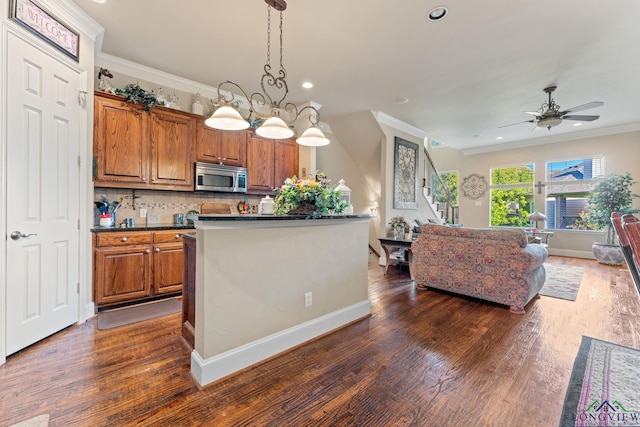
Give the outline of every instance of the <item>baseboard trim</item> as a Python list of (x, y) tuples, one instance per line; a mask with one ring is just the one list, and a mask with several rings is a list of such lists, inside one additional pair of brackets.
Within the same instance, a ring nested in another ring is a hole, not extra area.
[(592, 251), (580, 251), (572, 250), (556, 249), (548, 248), (549, 255), (560, 256), (589, 259), (596, 259)]
[(336, 330), (353, 322), (369, 316), (371, 312), (371, 306), (368, 299), (300, 324), (209, 358), (205, 360), (194, 350), (191, 354), (191, 373), (201, 387), (266, 360), (320, 336)]

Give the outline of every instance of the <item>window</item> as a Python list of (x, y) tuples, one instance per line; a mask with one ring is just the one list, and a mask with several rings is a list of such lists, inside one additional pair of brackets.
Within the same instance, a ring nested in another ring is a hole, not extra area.
[(526, 164), (524, 165), (516, 165), (491, 169), (491, 226), (511, 226), (522, 227), (529, 226), (530, 223), (527, 217), (533, 210), (534, 164)]
[(587, 204), (587, 198), (595, 184), (594, 179), (604, 177), (603, 157), (595, 158), (579, 159), (550, 162), (546, 163), (546, 205), (547, 229), (573, 229), (581, 227), (575, 223), (584, 214)]
[[(458, 189), (459, 175), (457, 171), (448, 171), (446, 172), (441, 172), (440, 175), (445, 187), (448, 191), (451, 198), (451, 206), (458, 206)], [(446, 203), (446, 193), (443, 188), (443, 186), (434, 174), (432, 179), (433, 185), (434, 200), (438, 203)]]

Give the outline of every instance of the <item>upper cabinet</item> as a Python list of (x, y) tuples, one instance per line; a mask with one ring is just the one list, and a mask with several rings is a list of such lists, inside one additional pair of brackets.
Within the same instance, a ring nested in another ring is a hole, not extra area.
[(192, 140), (195, 133), (195, 120), (183, 114), (175, 113), (169, 111), (156, 109), (151, 111), (150, 136), (151, 136), (150, 159), (151, 185), (155, 188), (163, 187), (163, 189), (179, 189), (188, 190), (193, 189), (194, 184), (193, 155)]
[(219, 163), (247, 168), (248, 194), (271, 194), (274, 188), (281, 185), (285, 179), (298, 174), (299, 156), (298, 146), (294, 139), (276, 140), (259, 137), (252, 130), (236, 131), (223, 131), (210, 128), (204, 124), (204, 117), (163, 107), (155, 107), (145, 112), (142, 106), (126, 102), (123, 97), (96, 91), (94, 99), (94, 186), (99, 187), (194, 191), (194, 162)]
[(113, 95), (96, 93), (94, 104), (94, 185), (100, 187), (175, 190), (186, 191), (193, 190), (193, 139), (195, 135), (195, 118), (188, 114), (177, 112), (164, 108), (155, 108), (149, 112), (144, 111), (141, 106), (129, 103)]
[(270, 194), (274, 188), (282, 185), (285, 179), (298, 174), (299, 158), (299, 151), (297, 143), (293, 139), (275, 140), (263, 138), (251, 133), (247, 140), (247, 146), (248, 192), (255, 194)]
[(274, 140), (274, 187), (280, 187), (284, 182), (284, 180), (298, 174), (299, 164), (299, 145), (292, 139), (285, 140)]
[(94, 177), (95, 185), (109, 184), (108, 186), (137, 188), (146, 185), (148, 181), (148, 152), (149, 148), (148, 137), (148, 121), (149, 115), (140, 108), (126, 102), (121, 99), (114, 99), (96, 95), (94, 103), (94, 143), (93, 147), (94, 159)]
[(247, 140), (247, 188), (248, 192), (264, 194), (271, 193), (274, 187), (274, 141), (269, 139), (265, 139), (255, 135), (252, 133)]
[(204, 123), (206, 119), (202, 118), (197, 121), (196, 140), (196, 161), (200, 162), (215, 163), (220, 163), (233, 166), (246, 167), (246, 157), (247, 131), (224, 131), (211, 128)]

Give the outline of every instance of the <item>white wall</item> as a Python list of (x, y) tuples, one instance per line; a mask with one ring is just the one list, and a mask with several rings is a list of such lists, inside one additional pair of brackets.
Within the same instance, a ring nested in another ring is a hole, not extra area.
[[(604, 156), (605, 162), (605, 174), (630, 172), (636, 180), (640, 180), (640, 132), (625, 133), (512, 149), (469, 155), (465, 155), (460, 151), (446, 147), (432, 148), (430, 152), (438, 170), (459, 170), (461, 184), (464, 178), (474, 173), (484, 177), (488, 184), (490, 180), (490, 168), (498, 166), (527, 163), (535, 163), (535, 182), (545, 182), (545, 162)], [(591, 246), (594, 241), (602, 242), (606, 240), (605, 232), (585, 231), (554, 231), (555, 235), (549, 241), (549, 250), (551, 254), (592, 258)], [(460, 222), (469, 227), (487, 227), (490, 222), (490, 190), (482, 197), (476, 200), (466, 197), (459, 190)], [(542, 194), (535, 193), (534, 204), (537, 210), (544, 211), (545, 195), (543, 189)], [(635, 184), (634, 192), (640, 194), (640, 184)], [(640, 209), (640, 200), (636, 199), (634, 205)]]

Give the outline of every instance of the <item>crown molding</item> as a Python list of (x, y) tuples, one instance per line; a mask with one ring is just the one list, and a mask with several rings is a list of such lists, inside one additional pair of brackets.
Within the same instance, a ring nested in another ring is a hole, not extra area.
[(521, 148), (547, 144), (572, 141), (602, 136), (633, 132), (640, 130), (640, 122), (633, 123), (615, 126), (593, 129), (585, 131), (560, 134), (525, 140), (496, 144), (473, 148), (463, 149), (459, 150), (465, 155), (470, 155)]
[(164, 87), (169, 87), (178, 90), (191, 93), (199, 93), (203, 96), (212, 98), (217, 96), (217, 88), (161, 71), (130, 61), (105, 53), (97, 53), (95, 63), (97, 67), (101, 67), (154, 83)]
[(382, 112), (372, 112), (378, 123), (388, 126), (406, 133), (415, 137), (423, 139), (428, 136), (428, 131), (421, 129), (402, 121), (387, 114)]

